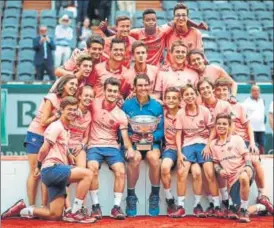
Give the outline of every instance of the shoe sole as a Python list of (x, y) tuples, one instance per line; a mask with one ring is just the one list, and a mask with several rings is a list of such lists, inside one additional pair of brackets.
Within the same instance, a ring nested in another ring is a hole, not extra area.
[(204, 215), (194, 215), (198, 218), (206, 218), (208, 216)]
[(239, 219), (239, 222), (242, 223), (249, 223), (251, 221), (249, 220), (243, 219)]
[(175, 218), (173, 219), (179, 218), (183, 218), (187, 215), (177, 216), (168, 215), (169, 218)]
[(237, 216), (228, 216), (228, 219), (234, 220), (239, 219)]
[(120, 217), (118, 216), (116, 217), (112, 215), (110, 215), (110, 217), (116, 220), (125, 220), (125, 217), (121, 217), (120, 215)]
[(77, 223), (84, 224), (88, 224), (95, 223), (97, 220), (92, 221), (88, 222), (78, 221), (71, 219), (67, 219), (63, 218), (63, 221), (71, 223)]
[[(15, 207), (17, 204), (21, 202), (21, 201), (25, 204), (22, 198), (21, 200), (20, 198), (20, 200), (19, 200), (15, 203), (13, 204), (15, 205), (13, 205), (6, 210), (6, 211), (2, 213), (1, 218), (1, 219), (5, 219), (4, 215), (8, 212), (10, 212), (8, 211), (12, 209), (11, 208)], [(20, 216), (20, 212), (18, 216), (19, 218)], [(26, 206), (27, 205), (25, 205), (24, 209)], [(12, 215), (11, 217), (13, 217)]]

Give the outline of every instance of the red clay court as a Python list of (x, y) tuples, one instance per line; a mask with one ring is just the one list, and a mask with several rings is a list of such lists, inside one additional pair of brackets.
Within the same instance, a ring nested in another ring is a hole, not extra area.
[(136, 218), (129, 218), (123, 221), (114, 220), (108, 217), (105, 217), (100, 221), (94, 224), (81, 224), (61, 222), (52, 221), (34, 220), (15, 219), (10, 219), (2, 221), (2, 228), (15, 228), (19, 227), (36, 228), (36, 227), (43, 228), (56, 228), (61, 226), (66, 227), (73, 228), (71, 227), (92, 228), (130, 228), (177, 228), (184, 227), (199, 228), (204, 227), (217, 228), (221, 227), (223, 228), (240, 227), (267, 228), (273, 227), (273, 216), (267, 216), (261, 217), (259, 216), (251, 217), (251, 222), (247, 224), (245, 223), (240, 223), (236, 220), (219, 219), (213, 218), (200, 219), (190, 216), (180, 219), (171, 219), (164, 216), (160, 216), (156, 218), (149, 217), (145, 216), (141, 216)]

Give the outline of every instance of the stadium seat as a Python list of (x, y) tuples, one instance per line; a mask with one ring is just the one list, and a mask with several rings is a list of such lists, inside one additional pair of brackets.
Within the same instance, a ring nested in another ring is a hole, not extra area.
[(18, 54), (18, 61), (19, 63), (24, 62), (30, 62), (32, 63), (34, 59), (34, 51), (32, 50), (20, 50)]
[(273, 1), (264, 1), (266, 11), (267, 10), (273, 12)]
[(245, 21), (245, 26), (246, 30), (250, 33), (257, 32), (261, 32), (262, 30), (262, 26), (260, 22), (256, 22), (252, 21), (253, 22), (249, 21)]
[(220, 11), (222, 13), (226, 11), (233, 11), (233, 8), (231, 3), (229, 2), (224, 2), (220, 1), (219, 3), (218, 1), (214, 4), (216, 5), (216, 9)]
[(209, 14), (204, 14), (203, 18), (205, 22), (206, 21), (208, 23), (212, 23), (210, 22), (220, 20), (220, 17), (218, 11), (211, 11), (213, 12), (209, 12)]
[(4, 49), (11, 49), (11, 50), (17, 47), (17, 43), (16, 40), (11, 39), (7, 39), (5, 40), (1, 40), (1, 48)]
[(5, 9), (4, 12), (4, 18), (17, 18), (19, 20), (18, 18), (20, 17), (20, 9), (10, 8), (12, 9)]
[(18, 35), (18, 31), (17, 28), (3, 28), (2, 32), (2, 36), (5, 40), (5, 38), (10, 38), (17, 39)]
[(166, 10), (167, 20), (169, 21), (173, 20), (174, 17), (173, 12), (172, 10), (168, 10), (167, 12)]
[(29, 39), (33, 38), (37, 36), (37, 32), (36, 29), (26, 28), (28, 29), (22, 29), (21, 32), (21, 36), (20, 34), (21, 39)]
[(233, 31), (237, 30), (235, 31), (240, 31), (244, 30), (244, 26), (241, 22), (237, 20), (238, 21), (233, 21), (225, 20), (226, 22), (226, 26), (227, 30)]
[(1, 80), (4, 81), (11, 81), (13, 80), (13, 76), (14, 64), (13, 62), (2, 62), (1, 60)]
[(257, 82), (270, 82), (271, 80), (271, 73), (269, 67), (267, 65), (259, 64), (254, 64), (251, 66), (252, 74), (253, 74), (256, 81)]
[(244, 1), (231, 1), (232, 5), (233, 3), (234, 9), (234, 10), (239, 12), (240, 11), (249, 11), (250, 8), (248, 2)]
[(239, 13), (239, 19), (242, 21), (254, 21), (256, 20), (256, 16), (254, 12), (249, 11), (245, 12)]
[(250, 1), (250, 7), (252, 11), (263, 11), (267, 10), (265, 8), (265, 4), (263, 2), (259, 1)]
[(143, 22), (139, 20), (135, 20), (134, 22), (133, 20), (133, 28), (142, 28), (143, 26)]
[(198, 6), (199, 10), (204, 12), (207, 11), (214, 11), (215, 9), (215, 4), (213, 2), (207, 1), (198, 1)]
[(35, 72), (33, 64), (29, 62), (22, 62), (18, 64), (17, 69), (17, 80), (22, 81), (33, 81), (34, 79), (34, 72)]
[(247, 31), (238, 31), (234, 30), (236, 31), (232, 31), (232, 36), (233, 40), (237, 42), (242, 40), (247, 41), (250, 39), (250, 35), (249, 37), (247, 33), (245, 32)]
[(240, 52), (243, 51), (248, 50), (256, 52), (256, 46), (255, 42), (249, 41), (243, 41), (241, 40), (237, 42), (238, 47), (238, 51)]
[(268, 65), (272, 66), (273, 68), (273, 53), (269, 52), (263, 52), (264, 62)]
[(265, 51), (273, 51), (273, 43), (269, 41), (265, 42), (267, 41), (256, 41), (256, 46), (257, 44), (258, 49), (264, 52)]
[(215, 37), (219, 40), (217, 41), (223, 41), (221, 40), (230, 41), (231, 39), (231, 32), (229, 31), (213, 31), (212, 33), (214, 36)]
[(205, 39), (203, 45), (204, 43), (204, 48), (207, 50), (215, 51), (219, 51), (217, 50), (219, 49), (217, 44), (216, 41), (206, 40)]
[(235, 42), (223, 40), (222, 40), (220, 41), (219, 42), (220, 50), (223, 52), (237, 52), (237, 44), (236, 46)]
[(203, 17), (202, 12), (198, 11), (196, 11), (191, 14), (191, 19), (199, 21), (203, 20)]
[(14, 23), (10, 21), (6, 21), (8, 22), (3, 23), (2, 28), (5, 29), (9, 29), (10, 28), (18, 31), (18, 24), (14, 24)]
[(273, 12), (263, 11), (258, 11), (260, 12), (256, 12), (256, 15), (258, 19), (259, 20), (264, 22), (265, 21), (272, 21), (273, 24)]
[(26, 19), (22, 19), (21, 25), (21, 29), (31, 28), (32, 29), (37, 29), (37, 19), (29, 18), (24, 18)]
[(254, 64), (255, 63), (262, 64), (264, 63), (264, 59), (262, 55), (259, 53), (254, 53), (251, 55), (244, 53), (245, 61), (247, 64), (248, 65)]
[(143, 12), (141, 11), (137, 11), (139, 10), (135, 11), (134, 16), (133, 14), (133, 19), (136, 20), (142, 20), (143, 16), (142, 17)]
[(4, 18), (2, 22), (3, 27), (5, 24), (11, 24), (18, 25), (19, 23), (19, 17), (17, 18)]
[(23, 10), (22, 14), (22, 18), (23, 20), (28, 19), (32, 18), (30, 19), (36, 19), (37, 21), (38, 14), (36, 10)]
[(177, 3), (177, 1), (162, 1), (162, 6), (163, 10), (167, 11), (174, 8)]
[(266, 23), (266, 20), (263, 24), (263, 30), (266, 31), (272, 31), (272, 33), (274, 28), (273, 25), (273, 21), (267, 21)]
[(33, 40), (31, 39), (23, 39), (19, 41), (19, 50), (33, 50)]
[(56, 11), (57, 10), (41, 10), (40, 14), (40, 18), (52, 18), (56, 19), (57, 16)]
[(211, 21), (211, 23), (209, 25), (210, 30), (213, 31), (224, 31), (226, 28), (224, 21), (218, 20), (220, 21)]
[(222, 12), (221, 15), (222, 20), (228, 21), (227, 20), (233, 21), (237, 21), (238, 19), (238, 14), (236, 12), (232, 11), (224, 11), (226, 12)]
[(22, 7), (22, 1), (18, 0), (20, 1), (16, 0), (12, 0), (14, 1), (6, 1), (6, 6), (5, 6), (7, 9), (12, 8), (21, 9)]
[(157, 19), (164, 20), (166, 20), (166, 12), (162, 11), (156, 11)]
[(48, 34), (49, 36), (54, 37), (55, 33), (55, 28), (49, 27), (46, 29), (48, 30)]
[(2, 60), (5, 61), (14, 62), (15, 58), (15, 49), (11, 50), (2, 50), (1, 53), (1, 62)]
[(159, 26), (163, 25), (167, 23), (167, 20), (163, 19), (158, 19), (157, 22)]
[(244, 64), (244, 59), (241, 53), (233, 52), (226, 52), (228, 53), (224, 53), (225, 60), (226, 64), (232, 65), (236, 63), (240, 64)]
[(130, 17), (130, 13), (127, 11), (122, 11), (118, 10), (117, 12), (116, 10), (115, 17), (116, 18), (119, 16), (126, 16)]
[(206, 52), (206, 56), (209, 62), (213, 64), (224, 65), (223, 57), (220, 53), (216, 52)]
[(40, 21), (40, 25), (44, 25), (48, 27), (50, 27), (55, 29), (55, 28), (57, 24), (56, 19), (54, 18), (42, 18)]
[(250, 79), (250, 71), (248, 67), (244, 65), (240, 64), (233, 64), (233, 66), (231, 66), (231, 70), (230, 72), (234, 79), (239, 82), (245, 82), (245, 83), (249, 81)]
[(197, 2), (193, 1), (184, 1), (184, 4), (186, 4), (189, 10), (196, 11), (198, 10), (198, 6)]
[(252, 38), (256, 41), (262, 41), (267, 42), (268, 40), (268, 33), (263, 31), (261, 32), (254, 32), (250, 34)]

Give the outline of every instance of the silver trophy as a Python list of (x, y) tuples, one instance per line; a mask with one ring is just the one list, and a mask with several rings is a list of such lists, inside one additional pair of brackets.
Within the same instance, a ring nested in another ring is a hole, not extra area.
[(147, 135), (153, 133), (157, 128), (158, 123), (160, 122), (160, 118), (148, 115), (137, 115), (128, 120), (130, 124), (132, 129), (135, 133), (139, 134), (142, 136), (140, 140), (140, 141), (135, 143), (136, 149), (139, 151), (148, 151), (152, 150), (153, 146), (153, 144), (152, 142), (148, 142), (146, 138)]

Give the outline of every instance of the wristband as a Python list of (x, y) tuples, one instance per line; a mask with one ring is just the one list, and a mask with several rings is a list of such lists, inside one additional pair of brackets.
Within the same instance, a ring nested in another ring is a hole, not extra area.
[(42, 166), (42, 162), (38, 161), (37, 164), (37, 168), (40, 170)]

